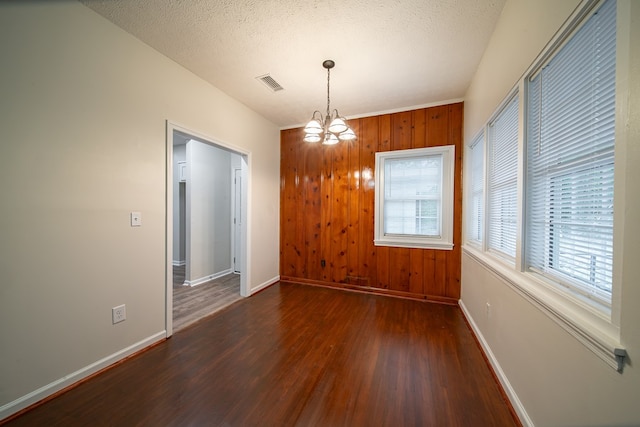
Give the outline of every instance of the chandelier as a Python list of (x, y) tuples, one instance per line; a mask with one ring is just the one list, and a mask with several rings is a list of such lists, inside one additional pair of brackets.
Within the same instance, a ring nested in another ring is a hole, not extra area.
[(337, 109), (331, 111), (330, 106), (330, 71), (335, 65), (334, 60), (325, 60), (322, 65), (327, 69), (327, 107), (325, 118), (319, 110), (314, 111), (311, 119), (304, 128), (305, 136), (303, 140), (306, 142), (318, 142), (322, 140), (324, 145), (331, 145), (336, 144), (341, 140), (355, 140), (356, 136), (352, 129), (346, 123), (346, 119), (340, 116)]

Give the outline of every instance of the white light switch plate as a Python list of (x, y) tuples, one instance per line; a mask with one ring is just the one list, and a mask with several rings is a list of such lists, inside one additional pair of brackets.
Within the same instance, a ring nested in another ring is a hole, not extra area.
[(130, 216), (131, 220), (131, 226), (134, 227), (138, 227), (142, 225), (141, 213), (139, 212), (131, 212)]

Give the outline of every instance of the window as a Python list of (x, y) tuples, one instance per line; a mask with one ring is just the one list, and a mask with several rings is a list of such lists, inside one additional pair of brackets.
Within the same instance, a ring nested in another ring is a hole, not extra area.
[[(623, 144), (629, 146), (629, 136), (623, 123), (616, 124), (616, 116), (626, 118), (622, 112), (628, 90), (628, 66), (616, 70), (616, 55), (616, 38), (620, 37), (626, 43), (629, 36), (616, 34), (616, 0), (584, 2), (563, 30), (524, 75), (514, 90), (517, 94), (507, 98), (483, 130), (467, 148), (466, 154), (470, 180), (466, 187), (465, 219), (467, 227), (465, 253), (496, 275), (612, 367), (621, 372), (626, 362), (626, 351), (622, 345), (618, 325), (621, 296), (617, 292), (620, 281), (614, 276), (614, 159), (616, 128)], [(486, 181), (481, 184), (481, 155), (482, 133), (486, 139)], [(483, 236), (480, 202), (486, 200)], [(518, 94), (522, 94), (524, 111), (519, 110)], [(476, 185), (484, 187), (485, 199)], [(616, 73), (621, 77), (616, 91)], [(624, 209), (624, 204), (616, 202), (617, 209)]]
[(442, 249), (453, 249), (453, 202), (454, 146), (442, 146), (425, 148), (376, 153), (375, 237), (374, 244), (381, 246), (391, 246)]
[(482, 131), (471, 143), (469, 147), (469, 155), (468, 166), (469, 170), (468, 183), (470, 190), (470, 194), (468, 200), (469, 207), (468, 208), (469, 215), (468, 216), (466, 232), (467, 240), (472, 243), (479, 244), (483, 241), (484, 203), (484, 134)]
[(528, 79), (526, 162), (527, 173), (526, 240), (527, 244), (525, 257), (528, 270), (542, 275), (578, 294), (593, 299), (606, 306), (611, 305), (613, 250), (613, 186), (614, 162), (616, 15), (615, 2), (609, 1), (593, 14), (560, 50)]
[(489, 250), (496, 252), (511, 261), (515, 259), (516, 251), (517, 195), (518, 160), (518, 96), (514, 95), (488, 126), (488, 188), (488, 231), (487, 246)]

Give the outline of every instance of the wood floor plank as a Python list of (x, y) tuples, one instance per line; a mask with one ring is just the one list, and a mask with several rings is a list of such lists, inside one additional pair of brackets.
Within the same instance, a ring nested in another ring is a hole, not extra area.
[(109, 425), (172, 426), (506, 426), (517, 425), (458, 307), (288, 283), (279, 283), (200, 321), (168, 340), (88, 381), (10, 422), (8, 426), (105, 426)]
[(240, 275), (232, 273), (193, 287), (184, 285), (185, 270), (184, 266), (173, 267), (173, 330), (176, 332), (216, 312), (241, 299), (240, 292)]

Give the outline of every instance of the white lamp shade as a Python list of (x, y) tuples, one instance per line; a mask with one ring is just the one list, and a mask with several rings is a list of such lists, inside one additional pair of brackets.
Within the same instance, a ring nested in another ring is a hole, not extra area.
[(338, 143), (339, 141), (337, 137), (333, 134), (331, 133), (327, 133), (323, 142), (324, 145), (334, 145)]
[(313, 119), (306, 125), (304, 129), (305, 133), (310, 134), (320, 134), (323, 130), (322, 126), (320, 124), (317, 120)]
[(317, 133), (307, 133), (304, 138), (303, 141), (311, 143), (319, 142), (321, 139), (320, 135)]
[(329, 126), (328, 130), (331, 132), (339, 134), (347, 130), (349, 128), (348, 127), (342, 118), (338, 117), (333, 120)]
[(341, 140), (352, 140), (356, 139), (356, 135), (355, 134), (351, 128), (346, 128), (348, 129), (341, 133), (340, 133), (338, 137)]

